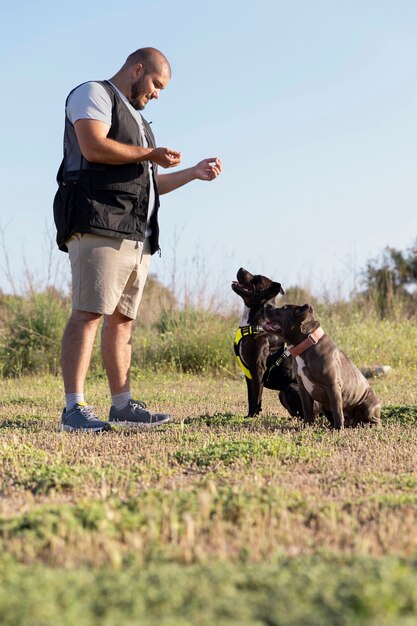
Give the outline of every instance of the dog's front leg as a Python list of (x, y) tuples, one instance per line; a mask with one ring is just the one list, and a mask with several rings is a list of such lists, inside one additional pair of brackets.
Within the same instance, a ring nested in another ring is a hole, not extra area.
[(299, 391), (302, 405), (303, 413), (303, 419), (304, 423), (308, 423), (309, 424), (313, 423), (315, 417), (313, 408), (314, 406), (314, 402), (312, 396), (308, 393), (303, 384), (299, 378)]
[(330, 402), (331, 409), (333, 418), (333, 422), (334, 428), (339, 430), (344, 428), (344, 422), (343, 403), (341, 389), (340, 385), (337, 381), (331, 383), (327, 388), (327, 392)]
[(254, 379), (249, 379), (246, 377), (247, 388), (248, 394), (248, 417), (253, 417), (257, 415), (261, 412), (262, 408), (261, 403), (262, 398), (263, 384), (253, 378)]

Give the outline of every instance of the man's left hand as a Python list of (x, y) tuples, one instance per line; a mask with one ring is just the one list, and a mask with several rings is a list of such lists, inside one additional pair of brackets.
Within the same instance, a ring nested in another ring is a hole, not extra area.
[(220, 173), (222, 169), (221, 160), (218, 158), (208, 158), (201, 161), (194, 166), (194, 174), (196, 179), (210, 181), (215, 179)]

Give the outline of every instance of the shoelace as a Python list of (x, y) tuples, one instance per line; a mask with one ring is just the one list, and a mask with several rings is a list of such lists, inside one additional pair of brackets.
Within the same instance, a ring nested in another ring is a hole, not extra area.
[(131, 401), (131, 407), (134, 409), (132, 410), (136, 410), (136, 408), (146, 409), (147, 407), (146, 403), (141, 401)]
[(83, 416), (84, 417), (88, 420), (99, 420), (98, 416), (94, 414), (93, 408), (90, 406), (86, 406), (84, 407), (80, 407), (80, 411)]

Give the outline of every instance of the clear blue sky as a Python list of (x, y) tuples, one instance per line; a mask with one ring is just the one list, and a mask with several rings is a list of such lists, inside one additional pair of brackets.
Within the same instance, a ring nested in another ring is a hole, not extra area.
[[(56, 287), (68, 288), (67, 256), (55, 250), (51, 203), (56, 189), (55, 176), (61, 158), (65, 98), (69, 90), (84, 80), (107, 78), (118, 70), (130, 52), (147, 44), (163, 50), (173, 66), (172, 80), (159, 99), (147, 105), (145, 117), (152, 121), (158, 144), (183, 151), (183, 165), (188, 167), (204, 157), (221, 156), (224, 170), (220, 178), (212, 183), (195, 182), (163, 198), (161, 213), (161, 259), (154, 257), (151, 271), (168, 285), (174, 275), (178, 288), (196, 289), (197, 283), (230, 295), (230, 283), (240, 265), (280, 280), (284, 287), (297, 284), (309, 287), (317, 295), (324, 290), (334, 295), (350, 293), (368, 259), (377, 257), (386, 245), (406, 250), (417, 238), (417, 79), (417, 2), (413, 0), (260, 0), (256, 2), (226, 0), (204, 3), (187, 0), (55, 2), (48, 0), (3, 1), (0, 34), (2, 97), (0, 101), (1, 131), (0, 167), (2, 182), (0, 226), (17, 289), (23, 289), (28, 270), (44, 285), (49, 272)], [(10, 292), (2, 249), (0, 288)]]

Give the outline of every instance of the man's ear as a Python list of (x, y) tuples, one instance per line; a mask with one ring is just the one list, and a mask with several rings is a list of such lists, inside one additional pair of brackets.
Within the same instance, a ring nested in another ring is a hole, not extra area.
[(140, 63), (138, 63), (133, 66), (133, 72), (135, 77), (138, 77), (142, 75), (143, 73), (143, 65)]

